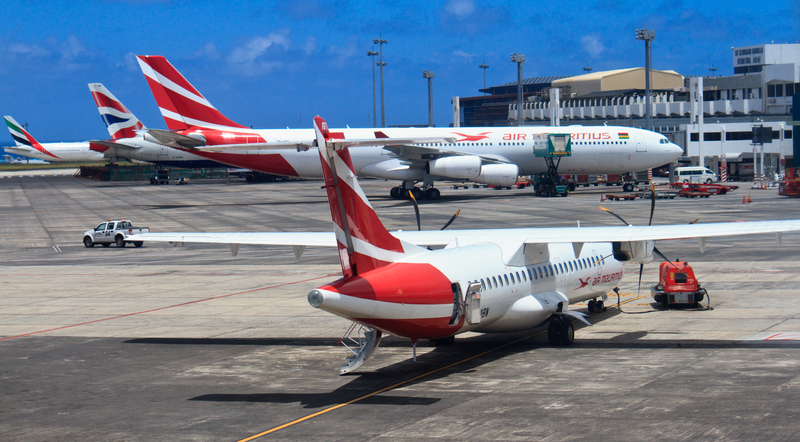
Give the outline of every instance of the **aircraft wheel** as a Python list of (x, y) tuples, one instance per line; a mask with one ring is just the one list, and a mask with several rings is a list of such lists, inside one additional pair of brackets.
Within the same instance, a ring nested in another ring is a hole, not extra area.
[(123, 236), (119, 235), (121, 236), (117, 236), (115, 240), (116, 246), (119, 248), (124, 248), (126, 244), (124, 240)]
[(602, 312), (604, 309), (604, 304), (602, 300), (598, 300), (595, 304), (595, 311), (600, 312)]
[(92, 239), (88, 236), (86, 236), (85, 238), (84, 236), (83, 242), (84, 246), (88, 248), (94, 247), (94, 243)]
[(567, 318), (563, 318), (561, 325), (561, 331), (560, 338), (562, 346), (571, 346), (574, 342), (574, 327), (571, 321)]
[(558, 346), (561, 341), (561, 326), (560, 321), (553, 319), (555, 320), (551, 320), (548, 326), (548, 341), (551, 346)]
[(436, 188), (431, 187), (431, 188), (426, 189), (424, 193), (426, 199), (431, 200), (438, 200), (440, 196), (440, 191)]
[(623, 191), (629, 192), (633, 190), (633, 185), (629, 184), (631, 183), (627, 183), (623, 185)]
[(399, 193), (400, 191), (399, 187), (394, 187), (390, 189), (390, 194), (391, 198), (396, 199), (400, 199)]
[(105, 248), (110, 247), (111, 243), (101, 243), (101, 245)]
[(423, 195), (423, 194), (422, 190), (416, 187), (414, 187), (411, 191), (415, 199), (418, 200), (422, 199)]
[(135, 247), (140, 248), (138, 247), (142, 247), (143, 243), (143, 241), (134, 241), (133, 243)]
[(594, 312), (596, 308), (596, 304), (595, 300), (589, 300), (588, 303), (588, 309), (589, 313), (593, 313)]

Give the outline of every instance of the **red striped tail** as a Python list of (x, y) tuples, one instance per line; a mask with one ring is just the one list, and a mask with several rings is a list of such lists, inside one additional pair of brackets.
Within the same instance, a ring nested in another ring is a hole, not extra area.
[(170, 130), (180, 130), (192, 127), (200, 127), (224, 130), (245, 128), (230, 120), (221, 113), (201, 94), (162, 56), (137, 56), (140, 67), (147, 79), (149, 85), (167, 125)]
[(403, 242), (389, 233), (380, 220), (358, 183), (347, 146), (337, 147), (330, 135), (327, 124), (321, 117), (316, 116), (314, 123), (328, 198), (332, 216), (343, 273), (345, 279), (386, 265), (409, 255), (427, 252), (427, 249)]

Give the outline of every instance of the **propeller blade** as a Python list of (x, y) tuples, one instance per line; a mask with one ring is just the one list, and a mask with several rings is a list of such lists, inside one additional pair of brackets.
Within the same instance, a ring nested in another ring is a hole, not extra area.
[(638, 287), (637, 292), (637, 296), (639, 296), (641, 288), (641, 284), (643, 271), (644, 265), (642, 262), (640, 265), (639, 274)]
[(623, 218), (616, 214), (612, 211), (601, 206), (599, 208), (609, 213), (621, 221), (627, 226), (630, 225), (630, 224), (626, 222)]
[(666, 262), (670, 262), (670, 260), (661, 252), (654, 246), (653, 251), (655, 253), (663, 260)]
[(450, 219), (440, 230), (444, 230), (456, 219), (460, 212), (460, 208)]
[(421, 230), (420, 217), (420, 215), (418, 205), (412, 191), (409, 190), (408, 192), (410, 199), (412, 202), (414, 207), (418, 229), (418, 231)]
[(651, 182), (651, 196), (652, 194), (651, 205), (650, 217), (648, 225), (649, 227), (652, 223), (656, 201), (656, 195), (654, 187), (654, 183)]

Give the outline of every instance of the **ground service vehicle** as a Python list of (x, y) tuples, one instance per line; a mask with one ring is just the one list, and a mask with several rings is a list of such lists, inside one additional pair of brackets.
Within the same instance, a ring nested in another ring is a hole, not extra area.
[(679, 261), (677, 262), (661, 262), (659, 270), (659, 283), (651, 288), (651, 294), (654, 300), (660, 303), (665, 307), (674, 304), (692, 304), (701, 302), (707, 294), (706, 290), (700, 286), (691, 267), (685, 262)]
[(679, 182), (707, 183), (709, 184), (718, 180), (717, 174), (705, 167), (679, 167), (675, 169), (676, 175), (676, 181)]
[(164, 184), (169, 184), (169, 171), (170, 170), (166, 169), (159, 168), (155, 170), (154, 176), (150, 178), (150, 183), (155, 185)]
[[(112, 243), (121, 248), (125, 246), (127, 242), (126, 238), (131, 235), (150, 232), (149, 227), (139, 228), (135, 228), (129, 220), (116, 219), (118, 220), (109, 219), (107, 222), (100, 223), (97, 227), (84, 233), (83, 240), (84, 245), (88, 248), (92, 247), (96, 244), (100, 244), (104, 247), (109, 247)], [(142, 247), (143, 241), (133, 241), (134, 247)]]

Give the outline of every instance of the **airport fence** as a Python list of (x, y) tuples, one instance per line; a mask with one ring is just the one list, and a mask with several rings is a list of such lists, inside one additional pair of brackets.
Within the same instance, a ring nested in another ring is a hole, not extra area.
[[(81, 166), (74, 176), (89, 179), (93, 181), (149, 181), (155, 174), (156, 167), (152, 165), (132, 165), (130, 166)], [(170, 180), (183, 178), (190, 179), (227, 179), (229, 175), (227, 168), (205, 168), (195, 169), (173, 168), (167, 168), (169, 171)]]

